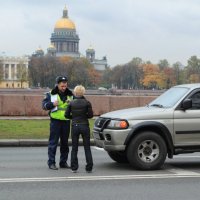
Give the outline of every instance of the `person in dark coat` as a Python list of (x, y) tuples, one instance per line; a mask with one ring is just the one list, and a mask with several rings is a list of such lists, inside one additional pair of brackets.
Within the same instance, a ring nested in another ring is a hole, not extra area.
[(68, 141), (70, 130), (70, 120), (65, 117), (65, 112), (68, 106), (70, 101), (73, 99), (73, 95), (72, 91), (68, 89), (68, 81), (66, 76), (60, 76), (56, 78), (56, 85), (53, 89), (52, 91), (48, 92), (42, 102), (42, 108), (45, 110), (49, 110), (50, 122), (50, 132), (48, 148), (48, 161), (47, 163), (50, 169), (55, 170), (57, 170), (56, 162), (55, 160), (56, 152), (59, 140), (60, 138), (60, 159), (59, 164), (60, 168), (69, 168), (69, 165), (67, 164), (69, 149), (68, 145)]
[(72, 172), (76, 173), (79, 167), (77, 154), (78, 152), (79, 137), (81, 134), (83, 141), (84, 148), (86, 159), (86, 164), (85, 169), (88, 173), (92, 172), (93, 166), (93, 160), (90, 145), (90, 130), (89, 123), (88, 119), (93, 117), (93, 112), (91, 103), (87, 100), (86, 100), (84, 96), (85, 92), (85, 88), (81, 85), (79, 85), (75, 87), (74, 92), (75, 97), (74, 98), (69, 104), (65, 113), (65, 117), (71, 119), (72, 119), (71, 129), (72, 131), (72, 141), (71, 162), (71, 168)]

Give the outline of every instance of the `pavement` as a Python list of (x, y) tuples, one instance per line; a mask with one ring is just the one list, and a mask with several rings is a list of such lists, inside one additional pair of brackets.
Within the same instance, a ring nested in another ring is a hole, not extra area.
[[(0, 139), (0, 147), (33, 147), (48, 146), (48, 139)], [(49, 117), (47, 116), (0, 116), (0, 120), (29, 120), (36, 119), (40, 120), (49, 119)], [(90, 142), (92, 146), (95, 145), (93, 139), (91, 139)], [(79, 145), (83, 145), (83, 142), (81, 138), (79, 141)], [(68, 142), (71, 147), (72, 142), (70, 138)]]
[[(48, 139), (0, 139), (0, 147), (37, 147), (48, 146)], [(91, 146), (94, 146), (95, 144), (93, 139), (91, 139), (90, 142)], [(80, 146), (84, 145), (83, 144), (83, 142), (80, 138), (79, 143)], [(70, 138), (68, 142), (69, 144), (70, 147), (72, 143), (71, 139)]]

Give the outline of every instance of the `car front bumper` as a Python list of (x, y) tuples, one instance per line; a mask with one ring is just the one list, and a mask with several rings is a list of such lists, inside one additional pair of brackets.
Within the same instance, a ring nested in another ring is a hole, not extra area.
[(126, 147), (126, 145), (124, 145), (126, 139), (130, 131), (130, 129), (114, 130), (116, 129), (105, 129), (101, 132), (99, 129), (95, 129), (94, 127), (93, 134), (95, 143), (97, 147), (103, 148), (107, 151), (124, 151)]

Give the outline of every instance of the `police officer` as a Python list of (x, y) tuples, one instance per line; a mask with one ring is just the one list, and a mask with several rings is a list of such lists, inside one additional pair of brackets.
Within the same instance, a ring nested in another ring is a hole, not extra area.
[(55, 159), (57, 147), (59, 139), (60, 137), (60, 159), (59, 164), (60, 168), (69, 168), (69, 165), (67, 164), (68, 154), (69, 152), (68, 141), (70, 130), (70, 120), (65, 117), (64, 115), (69, 103), (73, 98), (73, 94), (71, 90), (68, 89), (68, 80), (66, 76), (58, 76), (56, 79), (56, 86), (50, 92), (46, 93), (46, 97), (44, 98), (42, 102), (42, 106), (44, 110), (49, 110), (50, 120), (50, 132), (48, 148), (48, 161), (47, 163), (50, 169), (54, 170), (58, 170)]

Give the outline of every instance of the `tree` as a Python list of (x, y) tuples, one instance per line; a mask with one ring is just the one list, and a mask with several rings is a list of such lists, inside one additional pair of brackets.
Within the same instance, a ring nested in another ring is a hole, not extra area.
[(90, 79), (91, 85), (94, 85), (96, 88), (100, 82), (101, 78), (101, 76), (99, 72), (98, 72), (93, 68), (92, 68), (88, 70)]
[[(129, 84), (130, 88), (134, 88), (137, 89), (141, 87), (140, 80), (143, 75), (142, 66), (143, 62), (141, 58), (137, 57), (136, 57), (134, 58), (133, 58), (131, 62), (128, 63), (128, 66), (129, 64), (127, 75), (128, 73), (130, 77), (129, 82)], [(128, 88), (129, 90), (129, 87)]]
[(81, 84), (85, 86), (86, 87), (91, 84), (89, 79), (90, 79), (88, 71), (88, 69), (93, 67), (94, 66), (90, 65), (91, 64), (84, 61), (86, 60), (82, 59), (74, 59), (69, 62), (65, 64), (64, 68), (68, 77), (70, 86), (71, 86), (75, 87), (76, 85)]
[(174, 62), (172, 69), (173, 67), (174, 75), (176, 80), (176, 84), (183, 84), (185, 81), (186, 80), (184, 71), (185, 70), (181, 69), (182, 65), (180, 62), (176, 62), (175, 64)]
[(122, 65), (118, 65), (113, 68), (111, 74), (113, 75), (110, 77), (111, 83), (117, 88), (121, 88), (122, 90), (123, 85), (122, 87), (123, 83), (122, 85), (123, 81), (123, 71), (122, 73), (123, 69), (123, 66)]
[(161, 71), (166, 68), (169, 67), (169, 64), (167, 60), (165, 59), (161, 60), (160, 60), (158, 64), (159, 68)]
[(165, 84), (167, 88), (169, 88), (175, 85), (176, 85), (176, 74), (174, 73), (174, 69), (170, 67), (167, 67), (163, 69), (163, 72), (165, 76), (166, 83)]
[(143, 63), (142, 59), (138, 57), (134, 57), (131, 61), (130, 63), (131, 63), (136, 66), (139, 66), (143, 64)]
[(29, 79), (31, 82), (31, 86), (36, 87), (40, 86), (41, 87), (51, 87), (51, 88), (55, 86), (55, 80), (57, 76), (61, 75), (65, 75), (67, 74), (66, 65), (64, 61), (62, 60), (61, 62), (60, 58), (49, 56), (44, 56), (42, 57), (31, 57), (29, 64)]
[(106, 67), (106, 68), (103, 72), (101, 81), (101, 85), (104, 87), (108, 88), (112, 87), (112, 83), (111, 79), (112, 73), (112, 69), (110, 67)]
[(165, 88), (166, 86), (166, 78), (165, 74), (161, 71), (160, 70), (158, 65), (150, 64), (144, 64), (143, 67), (144, 76), (143, 79), (141, 79), (142, 84), (147, 88)]
[(200, 82), (200, 59), (197, 58), (197, 56), (193, 56), (188, 60), (188, 64), (186, 70), (187, 76), (187, 78), (191, 84), (192, 83)]
[(142, 67), (141, 69), (142, 63), (143, 63), (141, 58), (135, 57), (129, 62), (123, 65), (118, 65), (113, 68), (110, 73), (110, 83), (112, 83), (115, 87), (123, 89), (125, 89), (140, 88), (140, 78), (142, 75)]
[(71, 57), (67, 56), (63, 56), (59, 58), (59, 61), (62, 63), (66, 63), (64, 64), (68, 63), (68, 62), (73, 60)]
[(25, 64), (23, 63), (25, 62), (20, 61), (18, 65), (17, 63), (17, 78), (20, 82), (21, 84), (21, 88), (23, 88), (23, 83), (28, 81), (28, 70)]
[[(59, 58), (50, 56), (46, 56), (42, 57), (33, 57), (30, 59), (29, 74), (30, 79), (32, 84), (32, 86), (38, 86), (38, 82), (41, 87), (49, 87), (51, 88), (55, 86), (55, 81), (56, 77), (60, 75), (64, 75), (68, 77), (70, 87), (74, 87), (78, 84), (82, 84), (86, 87), (91, 86), (94, 84), (98, 84), (94, 81), (99, 81), (98, 73), (94, 68), (94, 67), (87, 59), (83, 58), (78, 59), (74, 58), (64, 57)], [(93, 73), (90, 72), (93, 71)]]
[(0, 59), (0, 82), (3, 80), (4, 76), (3, 63)]

